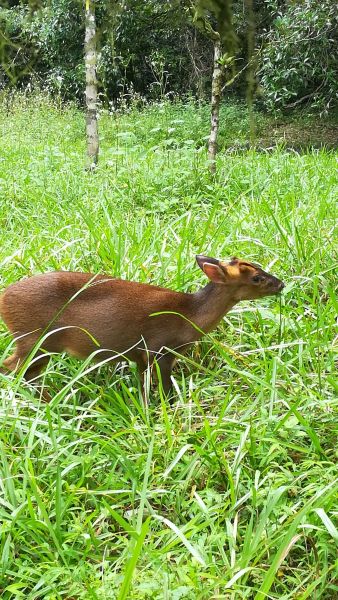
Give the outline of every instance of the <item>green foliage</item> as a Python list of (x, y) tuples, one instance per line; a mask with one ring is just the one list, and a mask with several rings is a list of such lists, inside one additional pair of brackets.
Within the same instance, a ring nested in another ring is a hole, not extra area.
[[(225, 53), (231, 56), (235, 56), (237, 49), (237, 38), (233, 23), (233, 0), (190, 0), (195, 12), (194, 21), (200, 29), (204, 30), (205, 34), (212, 39), (215, 37), (215, 32), (219, 37)], [(215, 30), (213, 30), (212, 24), (213, 20), (215, 23)]]
[(287, 3), (283, 10), (277, 10), (275, 0), (268, 3), (275, 8), (273, 25), (265, 40), (260, 73), (260, 79), (264, 90), (266, 105), (272, 110), (292, 107), (302, 102), (306, 101), (308, 105), (321, 111), (327, 111), (337, 103), (338, 93), (337, 73), (338, 69), (338, 15), (335, 3), (330, 0), (298, 0), (294, 2)]
[(19, 11), (24, 14), (22, 29), (22, 38), (35, 49), (35, 62), (34, 66), (35, 82), (49, 92), (59, 94), (68, 98), (83, 97), (84, 93), (84, 58), (83, 54), (84, 34), (84, 9), (80, 0), (50, 0), (37, 10), (27, 15), (23, 7)]
[[(102, 48), (106, 60), (101, 62), (101, 73), (105, 72), (105, 92), (107, 96), (115, 98), (121, 94), (136, 94), (153, 99), (162, 99), (166, 96), (183, 95), (196, 92), (197, 85), (203, 86), (199, 80), (198, 70), (200, 57), (209, 53), (210, 49), (208, 44), (202, 37), (195, 33), (187, 18), (186, 14), (178, 0), (171, 2), (164, 0), (149, 0), (143, 1), (125, 0), (124, 9), (115, 20), (112, 28), (107, 28), (107, 22), (102, 18)], [(114, 72), (111, 72), (113, 56)]]
[[(102, 101), (139, 96), (154, 99), (162, 98), (167, 94), (190, 94), (198, 89), (202, 95), (204, 90), (204, 78), (210, 77), (208, 61), (210, 50), (209, 44), (194, 29), (187, 20), (186, 12), (179, 9), (179, 2), (151, 0), (141, 1), (125, 0), (118, 3), (99, 1), (95, 2), (99, 49), (98, 76), (100, 94)], [(17, 68), (14, 84), (26, 84), (31, 79), (49, 92), (61, 94), (63, 98), (84, 100), (84, 86), (83, 46), (84, 40), (84, 4), (78, 0), (49, 0), (36, 10), (28, 11), (24, 3), (11, 9), (1, 11), (4, 26), (13, 40), (17, 36), (24, 53), (30, 48), (35, 59), (30, 72), (31, 77), (27, 79), (27, 73)], [(5, 67), (11, 62), (12, 54), (5, 45), (1, 63)], [(13, 22), (16, 28), (13, 39)]]
[[(176, 367), (174, 404), (170, 406), (158, 393), (152, 393), (148, 408), (142, 405), (135, 369), (122, 366), (110, 369), (60, 356), (52, 357), (40, 384), (49, 388), (54, 400), (47, 406), (24, 380), (0, 375), (1, 455), (0, 510), (0, 587), (3, 600), (136, 599), (284, 598), (331, 600), (336, 596), (337, 527), (335, 520), (337, 485), (336, 410), (333, 332), (336, 308), (336, 249), (334, 239), (336, 185), (335, 154), (322, 151), (300, 154), (279, 149), (270, 153), (219, 154), (216, 178), (209, 177), (203, 145), (204, 107), (161, 104), (138, 113), (103, 115), (100, 121), (102, 144), (100, 162), (94, 176), (84, 171), (84, 114), (71, 107), (62, 111), (39, 96), (30, 102), (24, 97), (0, 110), (2, 153), (0, 164), (0, 223), (3, 233), (0, 248), (0, 289), (25, 275), (56, 269), (92, 270), (192, 291), (206, 282), (195, 263), (193, 254), (201, 252), (226, 258), (235, 254), (260, 262), (287, 282), (284, 296), (240, 305)], [(239, 107), (226, 107), (222, 115), (224, 144), (235, 137), (244, 141), (247, 117)], [(8, 333), (0, 326), (0, 355), (10, 352)]]
[(23, 33), (26, 20), (30, 13), (27, 6), (26, 8), (16, 7), (9, 8), (4, 6), (0, 8), (0, 88), (2, 88), (9, 82), (15, 85), (20, 80), (29, 80), (34, 62), (34, 55), (35, 53), (33, 45), (28, 42)]
[[(213, 57), (212, 42), (192, 24), (191, 6), (195, 6), (195, 25), (207, 25), (209, 34), (214, 31), (216, 14), (224, 22), (222, 6), (226, 7), (227, 23), (231, 22), (228, 8), (232, 5), (234, 29), (239, 40), (235, 66), (240, 75), (233, 80), (228, 91), (240, 97), (246, 97), (248, 78), (254, 88), (253, 74), (248, 76), (246, 66), (253, 54), (252, 68), (257, 67), (259, 88), (265, 106), (270, 111), (288, 108), (303, 102), (320, 111), (328, 111), (335, 104), (337, 97), (338, 18), (335, 4), (330, 0), (296, 0), (292, 2), (280, 2), (276, 0), (257, 0), (253, 5), (256, 36), (256, 53), (248, 31), (251, 26), (250, 3), (237, 0), (231, 3), (208, 0), (197, 2), (190, 0), (124, 0), (120, 2), (96, 0), (99, 54), (98, 71), (100, 98), (105, 105), (138, 98), (140, 102), (193, 95), (203, 98), (209, 97)], [(19, 87), (33, 84), (65, 99), (84, 100), (84, 68), (83, 64), (84, 12), (83, 2), (79, 0), (49, 0), (43, 3), (23, 0), (11, 3), (0, 9), (0, 88), (9, 84)], [(229, 47), (223, 49), (232, 56), (236, 45), (233, 35), (224, 32)]]

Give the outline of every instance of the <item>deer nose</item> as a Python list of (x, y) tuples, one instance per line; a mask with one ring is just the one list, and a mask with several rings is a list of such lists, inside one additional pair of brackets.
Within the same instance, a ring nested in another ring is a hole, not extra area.
[(282, 291), (285, 287), (285, 284), (281, 281), (278, 287), (278, 291)]

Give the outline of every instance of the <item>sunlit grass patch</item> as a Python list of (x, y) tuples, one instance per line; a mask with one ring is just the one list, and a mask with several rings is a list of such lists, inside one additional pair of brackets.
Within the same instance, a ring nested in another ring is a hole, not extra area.
[[(0, 584), (4, 600), (72, 598), (202, 598), (318, 598), (330, 600), (337, 594), (337, 387), (334, 362), (337, 301), (335, 224), (337, 187), (335, 154), (326, 152), (290, 153), (280, 148), (271, 153), (219, 154), (216, 180), (207, 173), (203, 140), (207, 128), (199, 110), (167, 105), (161, 109), (102, 118), (100, 126), (103, 139), (99, 167), (93, 176), (84, 172), (83, 115), (72, 108), (61, 111), (43, 102), (0, 114), (2, 154), (0, 165), (0, 289), (23, 276), (55, 269), (91, 270), (189, 291), (206, 283), (195, 264), (194, 254), (202, 253), (225, 258), (236, 255), (259, 262), (286, 282), (284, 297), (240, 304), (178, 364), (174, 374), (174, 401), (171, 407), (159, 392), (152, 392), (149, 407), (143, 407), (135, 367), (126, 365), (95, 368), (65, 356), (52, 356), (37, 392), (20, 378), (0, 375), (1, 455), (0, 510), (1, 521)], [(230, 135), (243, 136), (244, 122), (238, 109), (232, 107)], [(0, 355), (9, 352), (10, 337), (1, 323)], [(48, 406), (40, 398), (41, 387), (48, 389), (54, 398)]]

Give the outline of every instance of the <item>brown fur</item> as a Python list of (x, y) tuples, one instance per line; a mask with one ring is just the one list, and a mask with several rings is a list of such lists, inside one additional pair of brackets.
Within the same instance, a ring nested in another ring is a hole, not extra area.
[[(121, 360), (125, 357), (137, 363), (140, 374), (157, 359), (160, 369), (163, 388), (166, 393), (170, 390), (170, 377), (175, 358), (168, 350), (175, 349), (181, 353), (192, 343), (216, 326), (221, 319), (235, 304), (244, 299), (253, 299), (277, 293), (282, 289), (283, 283), (275, 277), (264, 272), (256, 265), (234, 259), (228, 264), (208, 257), (198, 256), (196, 261), (211, 281), (206, 287), (193, 294), (183, 293), (151, 285), (115, 279), (109, 276), (72, 272), (53, 272), (31, 277), (10, 285), (0, 297), (0, 314), (10, 331), (16, 338), (16, 352), (3, 362), (6, 369), (14, 371), (22, 365), (40, 339), (47, 333), (52, 332), (43, 342), (43, 347), (37, 351), (38, 361), (28, 366), (25, 375), (28, 379), (36, 376), (48, 360), (41, 350), (49, 352), (66, 352), (80, 358), (85, 358), (100, 348), (97, 360), (120, 355)], [(251, 280), (254, 275), (263, 277), (264, 281), (258, 283)], [(166, 314), (150, 316), (154, 313), (167, 311), (180, 314)]]

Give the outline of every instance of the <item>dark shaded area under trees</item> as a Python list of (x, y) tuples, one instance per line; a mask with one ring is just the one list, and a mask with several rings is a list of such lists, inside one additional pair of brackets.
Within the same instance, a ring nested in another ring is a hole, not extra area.
[[(193, 25), (190, 0), (124, 0), (120, 2), (97, 0), (95, 4), (99, 39), (98, 75), (100, 99), (104, 103), (134, 100), (154, 100), (192, 95), (202, 99), (210, 97), (213, 56), (212, 42)], [(294, 0), (257, 0), (252, 3), (255, 20), (255, 45), (253, 57), (256, 70), (254, 90), (257, 102), (269, 110), (280, 109), (286, 111), (304, 105), (325, 114), (335, 107), (337, 98), (338, 18), (334, 3), (329, 0)], [(64, 99), (76, 99), (82, 103), (85, 77), (83, 57), (84, 23), (84, 3), (80, 0), (49, 0), (49, 2), (9, 0), (0, 7), (0, 87), (25, 87), (29, 84), (60, 95)], [(233, 0), (234, 25), (239, 41), (235, 64), (238, 75), (226, 92), (238, 98), (245, 97), (247, 85), (248, 41), (248, 2)]]

